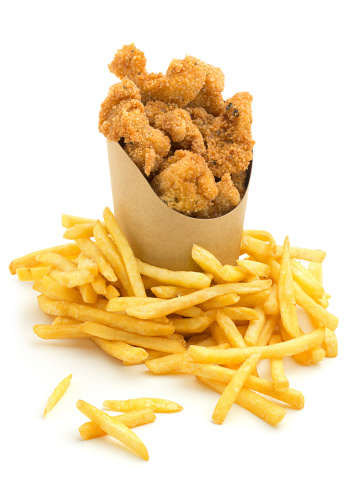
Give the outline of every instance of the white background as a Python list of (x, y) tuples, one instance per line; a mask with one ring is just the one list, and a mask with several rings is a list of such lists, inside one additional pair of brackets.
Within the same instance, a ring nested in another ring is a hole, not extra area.
[[(33, 484), (37, 488), (197, 488), (300, 488), (348, 488), (347, 463), (348, 414), (347, 350), (348, 340), (348, 244), (344, 242), (347, 229), (348, 157), (348, 34), (346, 1), (297, 1), (163, 2), (149, 0), (145, 2), (12, 1), (3, 6), (1, 16), (1, 205), (2, 223), (1, 246), (1, 393), (2, 459), (1, 488), (11, 489)], [(332, 296), (329, 309), (341, 319), (337, 332), (340, 355), (316, 365), (301, 367), (291, 361), (285, 363), (291, 386), (304, 392), (306, 404), (302, 411), (290, 410), (278, 428), (273, 428), (236, 405), (221, 427), (210, 422), (217, 395), (183, 374), (164, 377), (151, 376), (144, 367), (125, 368), (87, 341), (41, 341), (32, 333), (33, 324), (49, 320), (38, 308), (30, 283), (21, 283), (7, 271), (9, 262), (18, 256), (62, 242), (61, 213), (101, 218), (105, 205), (112, 206), (105, 139), (97, 132), (98, 108), (115, 78), (106, 68), (118, 48), (133, 41), (147, 54), (149, 71), (164, 71), (172, 58), (183, 58), (187, 53), (223, 69), (226, 77), (225, 98), (245, 89), (253, 94), (254, 169), (249, 196), (245, 227), (270, 230), (280, 244), (288, 233), (292, 244), (327, 251), (324, 267), (325, 288)], [(143, 462), (107, 437), (87, 442), (80, 440), (77, 429), (86, 419), (74, 406), (79, 397), (99, 407), (106, 398), (122, 399), (146, 395), (172, 399), (185, 406), (181, 414), (159, 415), (155, 423), (135, 430), (149, 448), (150, 462)], [(41, 417), (47, 398), (56, 384), (69, 373), (74, 374), (67, 394), (44, 421)]]

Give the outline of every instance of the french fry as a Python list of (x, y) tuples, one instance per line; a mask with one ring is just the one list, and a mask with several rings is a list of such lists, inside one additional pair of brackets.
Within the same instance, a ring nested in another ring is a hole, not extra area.
[(247, 273), (258, 276), (259, 277), (268, 278), (270, 274), (270, 269), (271, 269), (269, 265), (260, 262), (254, 261), (252, 261), (244, 259), (245, 260), (237, 260), (237, 264), (244, 269)]
[(275, 314), (277, 315), (267, 315), (263, 329), (261, 333), (257, 342), (258, 347), (259, 346), (264, 346), (268, 344), (271, 337), (278, 323), (279, 319), (279, 314)]
[(311, 272), (307, 269), (295, 259), (291, 259), (291, 263), (292, 273), (294, 279), (306, 293), (310, 295), (314, 300), (321, 299), (324, 294), (324, 289), (318, 281), (316, 281)]
[(63, 286), (68, 288), (72, 288), (90, 283), (94, 280), (94, 276), (86, 270), (78, 270), (71, 272), (60, 271), (56, 270), (52, 270), (49, 274), (49, 277), (56, 281)]
[(196, 333), (200, 333), (207, 329), (213, 320), (209, 317), (205, 316), (201, 316), (197, 317), (178, 319), (173, 319), (171, 320), (175, 328), (175, 332), (186, 335)]
[[(271, 425), (276, 426), (283, 419), (286, 414), (286, 410), (285, 409), (266, 399), (246, 388), (242, 388), (236, 400), (236, 403)], [(207, 386), (219, 393), (223, 393), (226, 386), (226, 384), (202, 377), (198, 377), (198, 380)]]
[(273, 256), (273, 252), (270, 244), (264, 241), (252, 237), (247, 235), (243, 235), (241, 242), (240, 256), (241, 255), (246, 253), (253, 257), (256, 261), (260, 262), (265, 263)]
[(16, 274), (17, 268), (28, 267), (33, 267), (39, 264), (36, 257), (40, 254), (51, 252), (59, 254), (63, 256), (73, 256), (79, 254), (79, 250), (76, 244), (70, 243), (68, 244), (62, 245), (48, 248), (34, 252), (18, 258), (12, 261), (9, 266), (9, 269), (12, 275)]
[(183, 296), (171, 299), (164, 302), (136, 307), (131, 307), (126, 310), (129, 315), (144, 319), (156, 318), (173, 313), (180, 309), (196, 305), (203, 302), (221, 295), (229, 293), (242, 294), (247, 294), (250, 292), (255, 292), (267, 289), (271, 286), (271, 281), (267, 280), (257, 281), (251, 283), (222, 284), (214, 286)]
[(33, 328), (34, 333), (41, 339), (61, 339), (84, 338), (89, 338), (89, 335), (82, 332), (78, 329), (78, 324), (72, 325), (52, 325), (36, 324)]
[(198, 289), (203, 289), (210, 286), (211, 280), (204, 273), (185, 271), (173, 271), (153, 266), (136, 259), (138, 268), (140, 272), (143, 276), (147, 276), (153, 278), (161, 283), (183, 287)]
[(184, 352), (185, 348), (179, 341), (162, 337), (151, 336), (146, 336), (121, 330), (92, 322), (86, 322), (78, 326), (81, 332), (103, 339), (124, 342), (138, 347), (147, 348), (164, 352), (175, 353)]
[(94, 260), (93, 260), (85, 255), (84, 253), (80, 253), (78, 257), (78, 269), (83, 270), (87, 270), (95, 276), (97, 276), (99, 271), (97, 265)]
[(183, 308), (184, 309), (177, 310), (176, 314), (184, 317), (195, 318), (203, 315), (206, 316), (200, 308), (195, 306), (191, 306), (193, 307)]
[(244, 339), (246, 346), (250, 346), (257, 345), (258, 340), (263, 330), (266, 320), (266, 316), (263, 304), (256, 306), (254, 310), (255, 310), (258, 315), (258, 318), (254, 320), (250, 320)]
[(105, 278), (103, 277), (101, 273), (98, 273), (98, 274), (93, 280), (91, 283), (91, 287), (92, 287), (96, 294), (106, 296), (107, 292), (107, 286)]
[(48, 276), (45, 276), (41, 279), (36, 280), (32, 286), (33, 290), (37, 291), (51, 298), (70, 302), (81, 303), (83, 302), (82, 296), (78, 290), (70, 288), (63, 286)]
[(58, 402), (60, 400), (67, 390), (69, 386), (72, 377), (71, 373), (61, 381), (54, 390), (50, 396), (45, 407), (44, 412), (44, 419), (46, 416)]
[(295, 298), (298, 305), (308, 312), (310, 316), (314, 318), (319, 320), (325, 327), (327, 327), (333, 331), (337, 328), (338, 324), (338, 318), (334, 315), (318, 304), (306, 293), (302, 289), (297, 283), (294, 284), (295, 292)]
[(128, 276), (126, 270), (124, 262), (115, 244), (108, 234), (108, 232), (101, 222), (97, 220), (94, 225), (93, 232), (95, 238), (96, 244), (110, 263), (113, 269), (121, 284), (122, 288), (128, 296), (133, 296), (133, 290)]
[[(115, 420), (121, 423), (130, 429), (136, 427), (154, 422), (156, 418), (155, 413), (150, 409), (143, 409), (139, 410), (135, 410), (121, 415), (113, 416)], [(97, 425), (93, 422), (90, 421), (85, 423), (79, 427), (79, 431), (81, 436), (84, 440), (88, 440), (106, 435), (106, 433)]]
[(290, 261), (289, 246), (289, 239), (286, 237), (284, 244), (280, 269), (278, 287), (278, 298), (281, 317), (284, 329), (293, 339), (299, 335), (299, 328), (295, 298), (295, 294)]
[(113, 285), (109, 284), (106, 288), (106, 298), (109, 300), (119, 297), (120, 295), (119, 291)]
[(168, 355), (157, 359), (151, 360), (146, 360), (145, 364), (150, 371), (157, 375), (166, 374), (176, 371), (180, 369), (181, 362), (185, 357), (189, 358), (188, 352), (184, 351), (182, 352)]
[(145, 460), (149, 460), (147, 449), (137, 435), (124, 425), (106, 413), (87, 403), (79, 399), (76, 405), (78, 409), (105, 432), (118, 440), (140, 457)]
[(103, 406), (110, 409), (114, 411), (129, 412), (135, 410), (150, 408), (154, 413), (172, 413), (182, 411), (183, 407), (175, 402), (164, 399), (156, 398), (145, 398), (138, 398), (126, 400), (106, 400), (103, 402)]
[(261, 359), (281, 358), (293, 355), (310, 350), (312, 348), (322, 344), (324, 337), (324, 329), (320, 328), (312, 332), (278, 344), (265, 346), (254, 346), (243, 348), (234, 348), (218, 351), (211, 348), (207, 348), (199, 346), (190, 346), (188, 352), (194, 361), (204, 363), (210, 363), (225, 364), (229, 362), (242, 363), (253, 354), (257, 354), (261, 353)]
[(52, 266), (43, 266), (39, 267), (29, 267), (17, 268), (16, 272), (17, 276), (20, 281), (35, 281), (39, 279), (41, 279), (46, 275), (52, 270)]
[[(282, 391), (289, 388), (289, 382), (285, 374), (284, 368), (284, 364), (282, 359), (270, 359), (271, 373), (275, 390), (278, 391)], [(282, 337), (278, 334), (273, 334), (269, 342), (269, 346), (277, 343), (282, 342)]]
[(226, 315), (233, 321), (240, 320), (246, 320), (246, 321), (258, 318), (258, 315), (253, 308), (241, 307), (232, 306), (230, 307), (225, 307), (218, 309), (209, 310), (205, 312), (205, 316), (209, 316), (216, 321), (218, 311), (222, 311)]
[(264, 309), (266, 314), (269, 315), (276, 315), (279, 313), (278, 292), (278, 288), (277, 284), (273, 283), (270, 293), (268, 297), (264, 303)]
[(261, 230), (243, 230), (243, 236), (248, 236), (259, 240), (268, 242), (273, 253), (277, 252), (276, 251), (276, 243), (274, 237), (268, 232)]
[(93, 223), (97, 220), (93, 219), (90, 219), (71, 215), (63, 214), (62, 213), (61, 219), (61, 223), (64, 228), (69, 228), (77, 224), (80, 224)]
[(94, 290), (91, 284), (80, 285), (79, 290), (80, 292), (84, 302), (90, 304), (95, 304), (97, 301), (97, 294)]
[(73, 261), (66, 257), (58, 253), (52, 252), (43, 252), (37, 254), (36, 259), (38, 263), (42, 263), (49, 264), (58, 269), (65, 272), (73, 272), (78, 270), (78, 266)]
[(226, 336), (231, 347), (246, 347), (244, 339), (231, 318), (224, 314), (223, 310), (218, 310), (217, 315), (217, 323), (222, 329), (225, 335)]
[(91, 337), (91, 340), (97, 345), (104, 351), (111, 356), (121, 360), (125, 362), (133, 363), (143, 362), (148, 356), (147, 352), (143, 349), (139, 347), (135, 347), (128, 344), (124, 342), (118, 341), (113, 341), (100, 338), (96, 337)]
[[(89, 238), (93, 236), (94, 221), (89, 223), (78, 223), (73, 225), (66, 230), (63, 236), (63, 238), (73, 240), (81, 238)], [(106, 229), (105, 225), (101, 225), (104, 226)]]
[(141, 298), (132, 296), (130, 297), (123, 297), (111, 298), (108, 302), (106, 310), (112, 312), (119, 312), (126, 311), (126, 309), (132, 306), (138, 306), (158, 302), (163, 300), (156, 298)]
[(196, 289), (192, 289), (183, 287), (169, 286), (157, 286), (151, 288), (152, 293), (158, 298), (161, 299), (170, 299), (190, 294), (197, 291)]
[(41, 295), (38, 298), (39, 307), (46, 313), (56, 316), (68, 316), (80, 321), (85, 322), (89, 321), (106, 325), (110, 327), (144, 335), (154, 336), (165, 335), (170, 335), (174, 332), (174, 328), (172, 324), (164, 324), (153, 322), (143, 321), (117, 313), (107, 312), (103, 310), (89, 306), (53, 300)]
[(97, 265), (100, 272), (108, 281), (115, 282), (117, 281), (117, 277), (112, 267), (105, 257), (102, 252), (97, 245), (88, 238), (80, 238), (74, 240), (80, 249), (86, 256), (94, 261)]
[(211, 334), (217, 345), (228, 343), (228, 345), (230, 345), (229, 340), (223, 329), (218, 323), (219, 322), (214, 321), (210, 326), (209, 329)]
[[(290, 257), (295, 259), (322, 263), (325, 258), (326, 254), (323, 250), (315, 250), (290, 246), (289, 253), (290, 251)], [(282, 246), (277, 245), (276, 250), (275, 257), (278, 258), (282, 256)]]
[(200, 304), (200, 308), (205, 311), (221, 308), (235, 304), (239, 301), (240, 297), (234, 293), (229, 293), (227, 294), (226, 294), (204, 302)]
[(236, 372), (227, 386), (219, 399), (212, 416), (213, 421), (217, 424), (222, 424), (224, 421), (229, 411), (236, 400), (247, 379), (252, 372), (256, 366), (260, 358), (260, 354), (254, 354), (246, 360)]
[(325, 330), (325, 334), (323, 344), (323, 348), (325, 351), (325, 355), (330, 358), (335, 357), (338, 355), (338, 341), (336, 336), (334, 332), (328, 328), (326, 326)]
[(267, 289), (262, 291), (248, 294), (245, 295), (240, 297), (239, 301), (233, 306), (237, 307), (244, 307), (253, 308), (265, 302), (265, 301), (268, 297), (270, 293), (270, 289)]
[(108, 207), (104, 210), (103, 216), (110, 234), (116, 245), (121, 255), (135, 296), (140, 297), (146, 297), (144, 286), (140, 275), (134, 254), (126, 238), (122, 232), (114, 216)]
[(237, 282), (245, 279), (247, 276), (246, 272), (242, 269), (236, 266), (227, 265), (223, 267), (223, 266), (215, 256), (205, 249), (199, 246), (194, 244), (192, 248), (192, 257), (195, 262), (205, 271), (213, 274), (213, 277), (216, 283)]

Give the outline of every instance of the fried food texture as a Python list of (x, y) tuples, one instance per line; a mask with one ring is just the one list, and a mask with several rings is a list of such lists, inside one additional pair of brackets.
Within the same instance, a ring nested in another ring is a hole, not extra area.
[(152, 186), (155, 191), (168, 206), (182, 213), (190, 215), (194, 212), (200, 211), (209, 207), (218, 194), (218, 190), (213, 177), (205, 161), (201, 156), (188, 151), (180, 151), (179, 155), (174, 154), (171, 158), (170, 164), (155, 177), (152, 182)]
[(252, 116), (252, 96), (247, 92), (241, 92), (223, 101), (224, 77), (222, 70), (188, 55), (182, 59), (173, 59), (165, 73), (149, 73), (146, 68), (147, 61), (143, 52), (132, 43), (118, 50), (108, 69), (122, 81), (111, 86), (107, 97), (101, 106), (99, 118), (99, 129), (109, 140), (119, 142), (132, 160), (145, 175), (153, 189), (168, 206), (179, 212), (198, 218), (215, 218), (226, 214), (238, 205), (246, 192), (247, 169), (252, 160), (254, 143), (251, 132)]

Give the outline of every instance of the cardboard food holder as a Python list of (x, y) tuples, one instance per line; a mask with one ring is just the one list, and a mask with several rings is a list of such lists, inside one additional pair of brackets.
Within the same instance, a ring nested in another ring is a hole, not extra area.
[(239, 254), (250, 179), (251, 164), (248, 171), (245, 194), (239, 205), (233, 210), (222, 217), (211, 219), (197, 219), (182, 214), (170, 208), (157, 196), (144, 176), (118, 143), (107, 141), (108, 153), (115, 217), (128, 240), (136, 257), (143, 261), (156, 266), (176, 270), (200, 270), (191, 257), (192, 244), (197, 244), (213, 253), (223, 264), (235, 264)]

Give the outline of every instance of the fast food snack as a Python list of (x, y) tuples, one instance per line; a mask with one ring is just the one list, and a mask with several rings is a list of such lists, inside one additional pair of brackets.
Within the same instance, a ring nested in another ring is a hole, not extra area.
[(72, 377), (71, 373), (61, 381), (54, 390), (50, 396), (45, 407), (44, 412), (44, 418), (45, 418), (48, 412), (52, 410), (52, 409), (58, 402), (60, 400), (67, 390), (69, 386)]
[(108, 95), (102, 104), (99, 116), (99, 130), (110, 141), (119, 142), (124, 150), (143, 173), (156, 193), (170, 208), (192, 217), (205, 219), (216, 218), (228, 213), (239, 204), (246, 191), (247, 170), (252, 160), (253, 140), (251, 134), (252, 115), (251, 111), (252, 97), (248, 92), (241, 92), (224, 101), (222, 94), (224, 87), (224, 76), (221, 70), (188, 55), (182, 60), (172, 60), (165, 74), (147, 72), (145, 55), (133, 43), (118, 50), (109, 66), (110, 71), (121, 80), (110, 87)]

